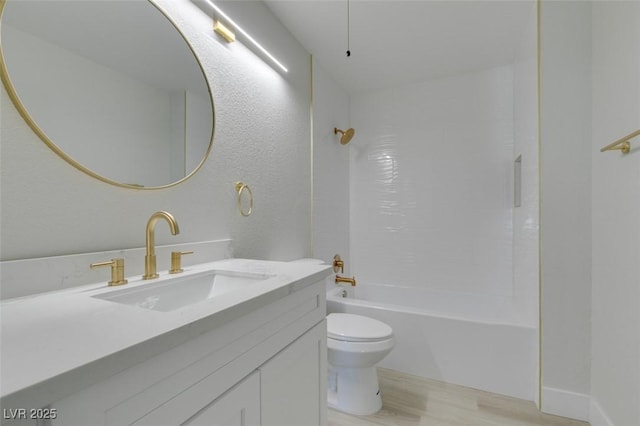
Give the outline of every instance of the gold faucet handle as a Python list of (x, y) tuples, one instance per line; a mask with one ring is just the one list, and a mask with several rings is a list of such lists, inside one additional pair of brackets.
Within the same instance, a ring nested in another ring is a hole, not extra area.
[(114, 286), (126, 284), (129, 281), (124, 278), (124, 267), (125, 263), (123, 258), (118, 258), (107, 261), (90, 264), (90, 268), (93, 269), (100, 267), (111, 266), (111, 279), (108, 283), (109, 286)]
[(187, 251), (179, 252), (173, 251), (171, 254), (171, 268), (169, 271), (170, 274), (175, 274), (180, 273), (184, 271), (181, 266), (181, 259), (183, 255), (193, 254), (195, 252), (191, 251)]
[(333, 267), (334, 273), (338, 273), (339, 270), (341, 272), (339, 273), (344, 273), (344, 263), (341, 259), (340, 255), (336, 254), (333, 259)]

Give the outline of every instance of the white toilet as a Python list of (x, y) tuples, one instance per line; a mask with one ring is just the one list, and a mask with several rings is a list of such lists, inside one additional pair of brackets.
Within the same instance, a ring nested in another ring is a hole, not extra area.
[(391, 327), (380, 321), (365, 316), (342, 313), (332, 313), (327, 316), (328, 378), (328, 405), (338, 410), (357, 415), (368, 415), (379, 411), (382, 405), (376, 369), (376, 364), (384, 358), (392, 349), (395, 343)]
[[(369, 415), (378, 412), (382, 405), (376, 369), (376, 364), (382, 360), (394, 347), (395, 341), (392, 328), (383, 322), (365, 316), (343, 313), (331, 313), (327, 317), (328, 378), (327, 383), (329, 407), (355, 415)], [(293, 261), (302, 263), (325, 264), (322, 260), (305, 258)], [(332, 288), (332, 284), (328, 284), (328, 288)]]

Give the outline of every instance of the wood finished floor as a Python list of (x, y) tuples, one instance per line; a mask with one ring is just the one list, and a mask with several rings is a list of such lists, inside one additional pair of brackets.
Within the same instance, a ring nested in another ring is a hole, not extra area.
[(328, 426), (500, 426), (537, 426), (544, 425), (557, 426), (576, 425), (585, 426), (589, 423), (541, 413), (532, 402), (432, 380), (415, 377), (391, 370), (378, 368), (380, 386), (383, 397), (383, 407), (381, 411), (371, 416), (354, 416), (329, 409)]

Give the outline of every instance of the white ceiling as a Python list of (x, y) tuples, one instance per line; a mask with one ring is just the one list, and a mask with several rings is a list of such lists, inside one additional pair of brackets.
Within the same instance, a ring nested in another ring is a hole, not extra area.
[(350, 0), (350, 57), (346, 57), (347, 43), (347, 0), (264, 0), (270, 9), (343, 89), (352, 94), (388, 87), (394, 87), (409, 83), (512, 63), (526, 22), (535, 11), (535, 2), (530, 0), (493, 1), (477, 0), (460, 1), (456, 0)]

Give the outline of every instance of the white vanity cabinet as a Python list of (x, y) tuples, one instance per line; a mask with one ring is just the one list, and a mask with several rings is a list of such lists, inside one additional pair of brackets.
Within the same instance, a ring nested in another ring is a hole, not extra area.
[(325, 425), (327, 412), (326, 369), (326, 335), (326, 321), (323, 321), (260, 367), (261, 391), (261, 413), (262, 425), (276, 426), (280, 425), (285, 426)]
[[(218, 424), (232, 426), (247, 426), (260, 424), (261, 413), (260, 398), (260, 379), (259, 372), (254, 372), (220, 397), (181, 424), (191, 426), (208, 426)], [(159, 408), (156, 413), (152, 413), (149, 417), (153, 418), (156, 414), (155, 424), (161, 424), (163, 408)], [(150, 419), (145, 418), (143, 423)]]
[[(286, 293), (273, 296), (270, 302), (221, 324), (212, 323), (209, 331), (171, 349), (52, 404), (58, 416), (52, 422), (52, 426), (121, 425), (223, 425), (308, 426), (326, 424), (326, 332), (325, 283), (321, 281), (300, 289), (287, 289)], [(190, 333), (188, 325), (175, 333)], [(228, 317), (234, 315), (231, 307)]]

